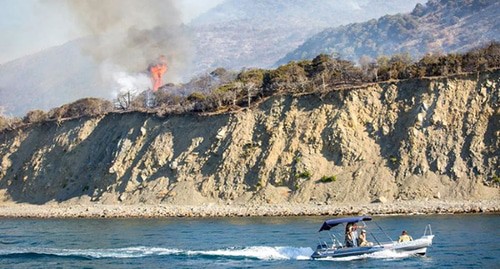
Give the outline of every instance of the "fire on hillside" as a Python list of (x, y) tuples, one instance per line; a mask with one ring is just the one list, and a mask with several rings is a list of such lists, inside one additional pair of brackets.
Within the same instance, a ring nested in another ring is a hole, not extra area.
[(148, 67), (148, 71), (150, 72), (152, 83), (152, 91), (155, 92), (159, 89), (162, 83), (162, 78), (165, 73), (167, 70), (167, 63), (165, 55), (161, 55), (157, 60)]

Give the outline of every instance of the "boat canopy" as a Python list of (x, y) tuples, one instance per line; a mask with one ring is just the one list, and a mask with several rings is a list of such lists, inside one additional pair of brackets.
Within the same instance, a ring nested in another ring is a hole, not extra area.
[(369, 221), (373, 219), (369, 216), (357, 216), (359, 217), (340, 218), (328, 220), (325, 221), (321, 227), (319, 231), (320, 232), (324, 230), (329, 230), (339, 224), (346, 223), (355, 223), (361, 221)]

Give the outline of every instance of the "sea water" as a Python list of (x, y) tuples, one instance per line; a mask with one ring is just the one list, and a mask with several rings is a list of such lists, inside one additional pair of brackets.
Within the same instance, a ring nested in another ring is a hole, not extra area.
[[(425, 257), (417, 257), (386, 251), (364, 256), (335, 259), (313, 260), (309, 258), (318, 242), (326, 233), (317, 232), (323, 221), (330, 217), (272, 217), (238, 218), (182, 218), (146, 219), (0, 219), (0, 267), (5, 268), (277, 268), (483, 268), (500, 268), (500, 215), (487, 214), (483, 215), (447, 215), (374, 217), (374, 221), (395, 241), (404, 228), (416, 239), (422, 235), (427, 224), (431, 224), (435, 238)], [(373, 222), (366, 222), (368, 231), (377, 232), (379, 240), (382, 232)]]

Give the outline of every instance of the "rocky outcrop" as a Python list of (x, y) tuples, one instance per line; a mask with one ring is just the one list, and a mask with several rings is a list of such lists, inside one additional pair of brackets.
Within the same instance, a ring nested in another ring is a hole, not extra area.
[(297, 96), (287, 95), (270, 97), (254, 108), (229, 114), (209, 115), (189, 114), (161, 117), (143, 113), (114, 113), (99, 117), (73, 119), (61, 123), (47, 122), (0, 134), (0, 197), (3, 201), (41, 204), (53, 201), (70, 204), (77, 203), (202, 205), (206, 204), (237, 205), (366, 203), (377, 201), (386, 204), (396, 200), (496, 200), (500, 198), (498, 184), (500, 149), (500, 96), (499, 71), (480, 74), (428, 79), (389, 82), (342, 90), (333, 90), (326, 95), (312, 94)]

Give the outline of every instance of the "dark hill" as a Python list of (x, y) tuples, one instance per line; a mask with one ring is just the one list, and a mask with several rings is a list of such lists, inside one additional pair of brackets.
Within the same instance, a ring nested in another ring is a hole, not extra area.
[(457, 1), (431, 0), (424, 5), (418, 4), (412, 12), (407, 14), (389, 15), (362, 23), (356, 23), (334, 28), (327, 29), (312, 37), (295, 50), (276, 63), (279, 65), (293, 60), (310, 59), (321, 53), (332, 54), (352, 60), (357, 60), (364, 55), (375, 58), (381, 55), (391, 55), (397, 53), (408, 52), (414, 57), (418, 57), (429, 52), (447, 53), (452, 52), (462, 52), (492, 41), (500, 40), (500, 23), (497, 19), (500, 15), (500, 2), (492, 0), (461, 0)]

